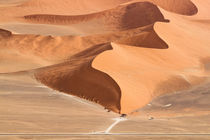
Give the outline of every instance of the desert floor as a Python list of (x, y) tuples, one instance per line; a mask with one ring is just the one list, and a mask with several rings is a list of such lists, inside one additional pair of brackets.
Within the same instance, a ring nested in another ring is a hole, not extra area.
[[(31, 77), (20, 74), (6, 75), (0, 76), (0, 86), (1, 90), (0, 95), (0, 125), (0, 139), (44, 139), (67, 139), (71, 138), (80, 139), (125, 139), (129, 138), (136, 139), (140, 138), (145, 139), (209, 139), (210, 123), (209, 107), (210, 93), (210, 82), (204, 84), (199, 86), (194, 89), (183, 91), (180, 93), (173, 94), (160, 97), (153, 101), (140, 111), (143, 113), (135, 115), (129, 116), (124, 120), (120, 118), (120, 115), (111, 112), (107, 112), (100, 106), (94, 103), (72, 96), (55, 91), (31, 79)], [(118, 120), (123, 120), (111, 128), (109, 127)], [(180, 100), (179, 96), (181, 94), (187, 94)], [(190, 96), (194, 103), (190, 103), (189, 96)], [(178, 100), (171, 100), (175, 98)], [(179, 113), (175, 115), (174, 113)]]

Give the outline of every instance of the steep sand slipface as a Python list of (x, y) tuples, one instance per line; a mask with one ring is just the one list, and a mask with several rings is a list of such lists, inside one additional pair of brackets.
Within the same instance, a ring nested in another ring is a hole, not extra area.
[(168, 47), (168, 46), (156, 33), (153, 28), (153, 26), (149, 28), (148, 29), (137, 35), (134, 35), (130, 37), (129, 36), (115, 41), (113, 42), (125, 45), (129, 45), (135, 47), (151, 48), (160, 49), (167, 49)]
[(139, 3), (134, 3), (127, 5), (119, 6), (113, 9), (97, 13), (86, 15), (73, 16), (51, 15), (42, 14), (28, 15), (24, 16), (25, 20), (26, 21), (36, 23), (53, 24), (77, 26), (71, 24), (79, 24), (80, 26), (76, 28), (83, 28), (83, 30), (88, 30), (84, 28), (91, 28), (87, 25), (94, 25), (94, 29), (92, 29), (92, 31), (97, 30), (96, 34), (97, 33), (103, 33), (103, 31), (115, 31), (124, 30), (145, 26), (151, 24), (152, 24), (156, 21), (163, 21), (165, 20), (161, 13), (157, 7), (151, 3), (147, 2), (137, 2)]
[[(108, 0), (110, 1), (95, 0), (90, 3), (89, 1), (85, 0), (62, 0), (58, 1), (54, 0), (31, 0), (29, 1), (24, 3), (20, 5), (12, 7), (8, 7), (2, 8), (0, 9), (2, 13), (0, 16), (0, 21), (4, 22), (13, 21), (21, 21), (19, 17), (23, 17), (27, 14), (28, 15), (44, 14), (51, 15), (83, 15), (100, 12), (105, 10), (114, 8), (120, 4), (124, 4), (127, 2), (133, 3), (134, 2), (145, 2), (145, 0)], [(146, 1), (151, 2), (169, 11), (174, 12), (179, 14), (190, 15), (197, 13), (197, 9), (195, 5), (189, 0), (176, 1), (176, 0), (148, 0)], [(60, 21), (58, 22), (62, 23), (65, 21)]]
[(201, 66), (202, 62), (200, 60), (203, 58), (209, 57), (210, 50), (208, 46), (210, 40), (204, 36), (210, 36), (209, 31), (196, 24), (191, 21), (194, 17), (189, 20), (187, 18), (161, 10), (164, 14), (165, 18), (170, 20), (170, 23), (162, 23), (160, 22), (155, 24), (155, 30), (162, 39), (168, 44), (169, 48), (160, 50), (152, 49), (145, 49), (139, 48), (139, 50), (130, 46), (125, 46), (118, 44), (111, 44), (114, 46), (114, 50), (107, 51), (97, 56), (93, 63), (93, 67), (107, 73), (118, 83), (121, 88), (122, 95), (121, 104), (121, 113), (129, 113), (147, 104), (150, 100), (159, 95), (164, 93), (168, 93), (189, 88), (202, 81), (202, 77), (206, 76)]
[(210, 18), (209, 11), (210, 5), (210, 1), (208, 0), (204, 1), (196, 0), (192, 0), (192, 2), (196, 5), (198, 9), (198, 13), (195, 15), (194, 16), (195, 19), (209, 20)]
[(11, 36), (13, 34), (11, 32), (3, 29), (0, 29), (0, 37), (3, 38), (7, 38)]
[(198, 11), (197, 7), (195, 7), (197, 6), (193, 4), (191, 0), (150, 0), (162, 8), (171, 12), (177, 13), (178, 14), (189, 15), (193, 15), (197, 13)]
[(102, 45), (93, 47), (82, 52), (70, 58), (70, 61), (66, 62), (67, 63), (60, 64), (53, 66), (44, 68), (36, 71), (35, 75), (37, 80), (50, 87), (59, 91), (67, 93), (86, 99), (97, 103), (102, 105), (109, 110), (111, 110), (117, 113), (120, 113), (121, 107), (120, 105), (121, 93), (120, 89), (116, 82), (108, 75), (91, 67), (91, 64), (94, 57), (105, 50), (111, 49), (110, 44), (104, 44)]

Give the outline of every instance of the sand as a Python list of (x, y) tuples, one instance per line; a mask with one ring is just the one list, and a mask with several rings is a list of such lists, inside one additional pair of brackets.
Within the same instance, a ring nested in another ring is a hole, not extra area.
[[(210, 51), (210, 23), (209, 10), (210, 1), (188, 0), (179, 1), (175, 0), (112, 0), (108, 1), (96, 0), (90, 2), (86, 0), (12, 0), (0, 2), (0, 50), (0, 97), (2, 107), (0, 111), (3, 117), (0, 133), (13, 132), (50, 132), (54, 133), (63, 132), (72, 133), (76, 132), (89, 133), (89, 129), (99, 132), (100, 125), (104, 132), (108, 125), (99, 124), (101, 120), (107, 122), (120, 114), (127, 114), (129, 119), (116, 125), (110, 132), (117, 133), (170, 133), (208, 133), (208, 127), (209, 105), (208, 101), (209, 97)], [(62, 125), (52, 126), (52, 131), (44, 125), (51, 125), (51, 121), (58, 123), (57, 117), (65, 116), (67, 120), (60, 120)], [(37, 120), (36, 113), (47, 114), (51, 120), (42, 117), (41, 123)], [(14, 120), (15, 127), (12, 131), (7, 122)], [(78, 102), (68, 101), (66, 95), (70, 98), (76, 98)], [(57, 96), (52, 99), (48, 96), (55, 91)], [(85, 131), (80, 131), (75, 128), (81, 128), (84, 122)], [(196, 124), (192, 128), (184, 126), (191, 123)], [(22, 110), (22, 115), (18, 120), (18, 110)], [(196, 128), (198, 123), (206, 126), (204, 128), (200, 127)], [(94, 122), (94, 125), (86, 124), (86, 121)], [(17, 118), (11, 118), (12, 114), (17, 114)], [(168, 122), (170, 130), (164, 128)], [(68, 132), (68, 125), (73, 123)], [(20, 130), (20, 123), (25, 125)], [(32, 109), (37, 107), (41, 112)], [(52, 117), (51, 108), (55, 113)], [(31, 111), (36, 114), (30, 116)], [(25, 119), (23, 115), (30, 115)], [(155, 118), (161, 119), (151, 122)], [(198, 117), (200, 122), (195, 122)], [(83, 120), (84, 115), (88, 118)], [(72, 113), (68, 113), (68, 108)]]

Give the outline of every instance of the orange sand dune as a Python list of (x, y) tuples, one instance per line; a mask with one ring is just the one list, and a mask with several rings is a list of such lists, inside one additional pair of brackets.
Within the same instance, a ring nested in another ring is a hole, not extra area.
[[(15, 21), (33, 23), (46, 24), (50, 24), (63, 25), (67, 26), (76, 34), (88, 35), (91, 33), (95, 34), (98, 33), (102, 33), (115, 30), (131, 28), (147, 25), (149, 23), (159, 20), (163, 20), (162, 16), (155, 5), (162, 7), (167, 10), (181, 14), (190, 15), (197, 13), (197, 9), (195, 5), (189, 0), (178, 1), (172, 0), (165, 0), (161, 1), (157, 0), (149, 0), (145, 1), (141, 0), (126, 0), (98, 1), (94, 1), (90, 3), (85, 0), (79, 0), (71, 1), (66, 0), (58, 1), (31, 0), (20, 5), (11, 7), (1, 8), (0, 9), (2, 13), (0, 16), (0, 22), (10, 22), (9, 24)], [(88, 8), (93, 7), (100, 9), (95, 11), (89, 12), (79, 12), (80, 6), (81, 6), (83, 10), (91, 10)], [(77, 10), (79, 13), (75, 14), (73, 10)], [(9, 27), (4, 29), (10, 29)], [(147, 3), (147, 1), (152, 3)], [(123, 4), (120, 6), (118, 5)], [(154, 3), (154, 5), (151, 4)]]
[[(1, 33), (3, 39), (2, 43), (6, 44), (6, 46), (2, 45), (4, 49), (8, 49), (8, 51), (15, 50), (21, 53), (22, 63), (25, 63), (24, 59), (26, 59), (24, 54), (31, 56), (35, 56), (37, 60), (41, 58), (40, 62), (48, 61), (48, 64), (42, 64), (42, 66), (50, 65), (50, 63), (58, 63), (58, 61), (66, 60), (66, 62), (61, 64), (51, 66), (35, 70), (35, 75), (37, 80), (48, 86), (52, 88), (66, 93), (71, 94), (93, 101), (98, 102), (106, 108), (115, 112), (120, 112), (121, 110), (120, 101), (121, 97), (121, 93), (120, 89), (115, 81), (111, 77), (106, 74), (91, 67), (91, 64), (96, 55), (97, 55), (104, 51), (112, 49), (111, 45), (110, 45), (105, 42), (117, 42), (123, 44), (131, 45), (135, 47), (142, 47), (149, 48), (154, 47), (158, 49), (165, 49), (169, 46), (161, 39), (158, 36), (154, 31), (153, 24), (147, 26), (129, 30), (99, 35), (95, 35), (75, 38), (75, 45), (73, 42), (74, 37), (70, 36), (63, 37), (59, 37), (60, 41), (66, 43), (69, 39), (69, 44), (67, 45), (72, 45), (72, 47), (66, 46), (60, 43), (59, 42), (60, 47), (56, 50), (57, 45), (52, 45), (57, 42), (58, 37), (43, 36), (31, 35), (14, 35), (8, 31), (2, 30)], [(156, 46), (152, 46), (150, 40), (154, 40)], [(72, 56), (70, 55), (82, 50), (85, 50)], [(80, 50), (73, 50), (74, 47), (80, 48)], [(23, 43), (14, 45), (17, 41)], [(86, 47), (79, 47), (78, 43)], [(27, 65), (29, 67), (33, 68), (35, 66)], [(102, 85), (98, 84), (101, 82), (105, 84)], [(31, 47), (26, 47), (31, 43)], [(8, 58), (3, 58), (8, 61)], [(15, 61), (13, 59), (9, 61)], [(108, 45), (103, 45), (105, 43)]]
[(65, 63), (52, 66), (37, 70), (35, 73), (36, 79), (42, 83), (56, 90), (67, 93), (86, 99), (97, 103), (102, 105), (106, 108), (115, 112), (120, 113), (120, 106), (121, 92), (119, 87), (115, 81), (111, 77), (106, 74), (91, 67), (91, 63), (95, 56), (105, 50), (111, 49), (111, 46), (108, 44), (101, 44), (103, 45), (98, 45), (88, 49), (76, 55), (71, 57), (69, 61)]
[[(110, 33), (98, 35), (93, 35), (81, 37), (69, 36), (58, 37), (35, 35), (20, 35), (22, 34), (15, 35), (8, 31), (4, 30), (0, 30), (0, 37), (1, 59), (0, 65), (4, 65), (4, 69), (1, 69), (0, 72), (13, 72), (17, 71), (37, 68), (50, 65), (59, 63), (64, 61), (68, 61), (71, 56), (79, 52), (91, 47), (99, 44), (103, 44), (109, 42), (117, 42), (122, 44), (133, 45), (131, 46), (151, 47), (161, 48), (163, 49), (168, 47), (166, 43), (161, 39), (158, 36), (154, 31), (153, 24), (143, 27), (141, 27), (129, 30)], [(157, 46), (152, 46), (150, 39), (153, 39)], [(30, 63), (26, 63), (26, 62), (30, 60)], [(16, 67), (16, 69), (13, 68)]]
[(141, 2), (141, 1), (145, 2), (146, 1), (151, 2), (169, 11), (181, 14), (188, 15), (192, 15), (197, 13), (197, 9), (195, 5), (189, 0), (175, 1), (177, 0), (123, 0), (111, 0), (107, 1), (97, 0), (91, 1), (91, 3), (87, 0), (62, 0), (58, 1), (54, 0), (28, 0), (28, 1), (18, 6), (11, 7), (7, 8), (2, 8), (1, 10), (3, 14), (2, 15), (1, 20), (6, 19), (4, 20), (9, 20), (11, 18), (22, 17), (26, 15), (32, 15), (36, 14), (67, 15), (82, 15), (99, 12), (105, 10), (113, 8), (121, 4), (125, 4), (127, 2), (131, 2), (131, 3), (139, 1)]
[(93, 62), (93, 67), (107, 73), (118, 83), (121, 88), (122, 95), (121, 100), (121, 113), (129, 113), (145, 105), (155, 97), (165, 93), (170, 93), (189, 88), (205, 79), (206, 75), (205, 70), (202, 66), (204, 58), (209, 58), (210, 50), (209, 46), (210, 40), (207, 36), (210, 36), (210, 32), (197, 23), (193, 22), (194, 17), (184, 17), (161, 10), (165, 17), (170, 20), (170, 23), (162, 23), (160, 22), (155, 24), (155, 30), (160, 37), (168, 44), (169, 48), (160, 50), (144, 48), (130, 48), (132, 47), (118, 44), (111, 44), (115, 49), (103, 53), (96, 57), (96, 58)]
[[(73, 24), (82, 23), (85, 25), (90, 24), (94, 25), (95, 29), (99, 32), (103, 31), (104, 30), (123, 30), (140, 27), (148, 25), (153, 23), (157, 21), (164, 21), (164, 18), (158, 8), (154, 5), (148, 2), (141, 2), (137, 3), (134, 3), (127, 5), (120, 6), (116, 8), (109, 10), (97, 13), (87, 15), (73, 16), (51, 15), (42, 15), (44, 14), (36, 15), (27, 15), (23, 17), (27, 20), (27, 21), (36, 23), (53, 24), (58, 24), (69, 25)], [(85, 27), (88, 28), (88, 26)]]
[(199, 12), (193, 17), (196, 19), (201, 19), (206, 20), (210, 19), (209, 9), (210, 7), (210, 1), (208, 0), (204, 1), (196, 0), (192, 0), (194, 4), (198, 7)]
[(193, 4), (191, 0), (148, 0), (150, 1), (164, 9), (169, 11), (172, 12), (179, 14), (188, 15), (193, 15), (197, 13), (198, 11), (197, 7), (195, 7), (197, 6)]

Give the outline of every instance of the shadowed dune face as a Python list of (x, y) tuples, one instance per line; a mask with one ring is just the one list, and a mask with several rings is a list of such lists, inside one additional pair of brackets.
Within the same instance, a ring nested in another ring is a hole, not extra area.
[(197, 7), (193, 4), (191, 0), (150, 0), (162, 8), (171, 12), (178, 13), (176, 14), (188, 15), (188, 16), (196, 14), (198, 11)]
[(154, 30), (155, 29), (150, 29), (152, 30), (145, 31), (138, 35), (126, 38), (121, 39), (116, 41), (116, 43), (117, 43), (125, 45), (140, 47), (150, 48), (161, 49), (167, 49), (168, 47), (168, 45), (158, 36)]
[[(91, 47), (99, 44), (103, 44), (109, 42), (116, 42), (122, 44), (134, 46), (138, 47), (153, 48), (160, 49), (164, 49), (168, 48), (167, 44), (154, 32), (153, 25), (149, 25), (145, 27), (141, 27), (129, 30), (122, 31), (104, 34), (98, 35), (93, 35), (81, 37), (69, 36), (58, 37), (35, 35), (15, 35), (10, 32), (5, 30), (1, 30), (0, 35), (1, 40), (0, 45), (1, 51), (0, 49), (1, 58), (0, 65), (5, 68), (0, 70), (0, 72), (12, 72), (28, 70), (59, 63), (64, 61), (69, 59), (68, 58), (77, 53)], [(149, 40), (152, 39), (153, 43)], [(155, 43), (157, 45), (152, 45)], [(30, 63), (27, 62), (30, 60)]]
[(2, 38), (6, 38), (11, 36), (12, 34), (12, 33), (6, 30), (2, 29), (0, 29), (0, 38), (1, 36), (0, 40)]
[(26, 21), (37, 23), (54, 24), (60, 24), (67, 25), (83, 23), (84, 21), (84, 24), (94, 24), (97, 29), (98, 26), (98, 32), (105, 30), (123, 30), (135, 28), (145, 26), (151, 24), (152, 24), (157, 21), (165, 21), (165, 20), (159, 9), (154, 5), (152, 3), (146, 2), (140, 2), (138, 3), (134, 3), (127, 5), (120, 6), (116, 8), (109, 10), (93, 14), (85, 15), (73, 16), (51, 15), (40, 15), (42, 14), (36, 15), (27, 15), (23, 17), (27, 20)]
[(106, 50), (111, 49), (111, 47), (108, 43), (104, 45), (98, 45), (84, 51), (76, 55), (71, 57), (69, 61), (65, 63), (49, 67), (44, 68), (36, 71), (35, 75), (37, 80), (46, 85), (56, 90), (77, 96), (97, 103), (103, 105), (104, 107), (117, 113), (120, 113), (120, 109), (121, 109), (120, 105), (121, 93), (120, 89), (116, 82), (109, 76), (107, 74), (92, 68), (91, 65), (92, 61), (96, 55)]
[(198, 13), (198, 9), (196, 5), (190, 0), (133, 0), (129, 1), (132, 3), (133, 2), (146, 2), (144, 1), (150, 2), (170, 12), (172, 12), (178, 14), (185, 15), (189, 16), (194, 15)]

